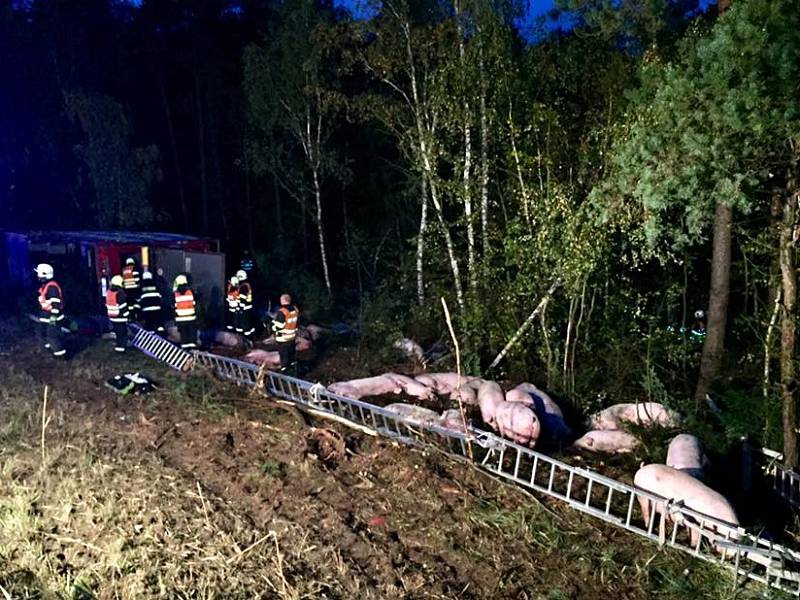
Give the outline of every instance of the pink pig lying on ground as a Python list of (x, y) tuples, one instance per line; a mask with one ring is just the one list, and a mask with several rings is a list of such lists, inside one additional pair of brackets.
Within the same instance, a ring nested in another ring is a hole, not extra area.
[(393, 373), (386, 373), (385, 376), (393, 380), (401, 389), (404, 394), (416, 398), (424, 400), (432, 400), (434, 396), (434, 391), (428, 387), (412, 378), (407, 376)]
[(269, 367), (275, 367), (280, 366), (280, 359), (278, 351), (267, 351), (259, 349), (251, 351), (243, 357), (245, 361), (260, 365), (266, 364)]
[(390, 377), (386, 375), (378, 376), (339, 382), (330, 385), (327, 389), (334, 393), (346, 396), (353, 399), (359, 399), (365, 396), (373, 396), (387, 394), (398, 394), (402, 392), (402, 387)]
[(688, 434), (678, 434), (671, 442), (668, 448), (666, 464), (671, 467), (684, 472), (700, 480), (704, 479), (704, 472), (705, 468), (708, 464), (708, 460), (704, 452), (701, 441), (695, 436)]
[(488, 380), (480, 386), (477, 396), (483, 420), (502, 436), (517, 443), (533, 447), (540, 433), (541, 426), (533, 410), (523, 403), (517, 402), (506, 402), (502, 390), (499, 385)]
[[(465, 432), (464, 423), (459, 409), (450, 409), (443, 412), (440, 418), (439, 425), (444, 428), (459, 432)], [(469, 425), (469, 420), (466, 421)]]
[(587, 427), (593, 430), (617, 430), (622, 429), (622, 423), (633, 423), (647, 426), (656, 425), (667, 427), (677, 427), (680, 423), (681, 419), (678, 413), (669, 409), (658, 403), (647, 402), (645, 403), (624, 403), (611, 406), (589, 417)]
[(627, 453), (632, 451), (639, 445), (639, 441), (636, 437), (629, 433), (624, 431), (611, 431), (600, 430), (596, 431), (590, 431), (573, 443), (573, 447), (593, 452), (610, 453)]
[[(666, 465), (650, 464), (639, 469), (634, 478), (635, 486), (676, 502), (682, 502), (685, 506), (705, 515), (712, 517), (733, 527), (738, 527), (739, 521), (733, 508), (725, 497), (690, 475)], [(649, 527), (651, 518), (655, 518), (656, 513), (664, 514), (666, 508), (664, 502), (654, 502), (642, 496), (637, 496), (643, 515), (645, 526)], [(686, 523), (690, 530), (690, 539), (695, 548), (702, 534), (699, 523)], [(659, 534), (663, 541), (665, 534), (665, 523), (662, 517)], [(704, 530), (713, 532), (717, 529), (710, 523), (706, 523)]]
[(214, 342), (228, 347), (235, 347), (243, 345), (243, 341), (241, 337), (235, 333), (227, 331), (216, 331), (214, 334)]
[(411, 424), (420, 426), (425, 425), (438, 425), (440, 422), (440, 417), (438, 413), (432, 410), (422, 407), (409, 404), (399, 403), (393, 403), (385, 407), (386, 410), (396, 413), (402, 416), (404, 420)]
[(510, 402), (522, 402), (531, 406), (542, 424), (543, 434), (553, 442), (566, 442), (573, 439), (574, 435), (571, 429), (566, 423), (563, 413), (557, 403), (547, 394), (532, 384), (526, 382), (520, 384), (506, 394), (506, 400)]

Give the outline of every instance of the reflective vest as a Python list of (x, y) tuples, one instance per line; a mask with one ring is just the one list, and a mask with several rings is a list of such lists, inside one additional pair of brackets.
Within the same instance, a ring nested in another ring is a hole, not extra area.
[(139, 302), (142, 312), (146, 312), (161, 311), (162, 297), (156, 286), (151, 283), (142, 286), (139, 298)]
[(248, 282), (244, 282), (239, 284), (239, 306), (241, 310), (248, 310), (252, 309), (253, 304), (252, 295), (252, 288)]
[(276, 333), (276, 342), (289, 342), (295, 339), (297, 330), (299, 313), (298, 309), (292, 305), (291, 311), (288, 307), (280, 307), (279, 312), (284, 316), (284, 322), (275, 321), (272, 326)]
[(139, 272), (135, 269), (135, 265), (127, 265), (122, 272), (123, 282), (123, 286), (126, 290), (135, 289), (139, 288), (140, 276)]
[(116, 323), (127, 323), (129, 314), (127, 302), (123, 294), (123, 298), (119, 298), (121, 291), (119, 290), (109, 289), (106, 295), (106, 303), (107, 315), (110, 321)]
[(232, 312), (236, 312), (239, 307), (239, 288), (229, 283), (227, 284), (226, 299), (228, 311)]
[(56, 316), (58, 321), (64, 319), (63, 310), (63, 298), (60, 286), (54, 280), (49, 280), (42, 285), (39, 289), (38, 299), (41, 313), (40, 312), (39, 322), (48, 322), (52, 316)]
[(193, 293), (191, 289), (186, 288), (182, 293), (179, 289), (174, 292), (176, 322), (183, 322), (192, 321), (196, 319), (195, 302), (193, 297)]

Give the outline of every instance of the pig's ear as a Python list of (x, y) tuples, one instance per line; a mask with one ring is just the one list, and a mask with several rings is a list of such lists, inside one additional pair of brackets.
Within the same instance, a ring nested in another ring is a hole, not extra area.
[(587, 437), (589, 438), (586, 438), (585, 442), (588, 447), (592, 447), (594, 443), (594, 439), (591, 437)]

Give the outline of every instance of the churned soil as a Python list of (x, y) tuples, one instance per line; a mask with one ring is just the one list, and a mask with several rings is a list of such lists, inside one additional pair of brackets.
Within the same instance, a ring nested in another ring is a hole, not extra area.
[[(435, 452), (421, 452), (319, 419), (311, 421), (287, 406), (200, 373), (187, 375), (169, 371), (132, 349), (125, 357), (114, 356), (108, 341), (90, 343), (67, 362), (57, 363), (27, 342), (23, 327), (7, 323), (0, 326), (0, 349), (4, 373), (17, 374), (25, 389), (7, 389), (0, 397), (0, 416), (20, 419), (19, 440), (9, 428), (5, 443), (14, 453), (0, 453), (1, 501), (14, 505), (13, 490), (39, 485), (33, 469), (19, 466), (38, 459), (37, 430), (45, 384), (48, 389), (48, 414), (58, 415), (58, 428), (48, 430), (49, 445), (90, 445), (96, 459), (120, 466), (102, 479), (124, 498), (149, 505), (139, 512), (156, 509), (173, 521), (202, 531), (171, 553), (158, 551), (165, 538), (150, 536), (152, 562), (137, 561), (110, 579), (96, 578), (89, 597), (177, 597), (197, 584), (196, 597), (337, 598), (680, 598), (695, 592), (704, 597), (725, 597), (732, 581), (720, 571), (579, 514), (554, 501), (535, 498)], [(25, 597), (33, 583), (20, 577), (23, 540), (11, 539), (0, 553), (0, 585)], [(157, 380), (159, 390), (145, 396), (119, 396), (103, 385), (110, 376), (137, 370)], [(104, 517), (95, 515), (84, 524), (75, 522), (69, 540), (91, 540)], [(155, 576), (177, 566), (168, 561), (183, 561), (181, 593)], [(76, 572), (103, 557), (84, 548), (85, 553), (68, 556)], [(135, 595), (118, 584), (138, 570), (149, 570)], [(64, 576), (57, 569), (37, 574), (39, 587), (55, 586)], [(346, 367), (335, 364), (317, 368), (330, 380)], [(65, 550), (42, 544), (43, 561)], [(227, 574), (203, 580), (203, 569)], [(60, 471), (51, 466), (49, 489)]]

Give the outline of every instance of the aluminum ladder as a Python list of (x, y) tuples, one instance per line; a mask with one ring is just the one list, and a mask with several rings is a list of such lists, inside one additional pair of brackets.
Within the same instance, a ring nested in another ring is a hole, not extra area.
[(146, 330), (134, 323), (129, 323), (128, 326), (130, 331), (134, 334), (131, 340), (131, 345), (140, 350), (147, 355), (165, 363), (175, 370), (182, 371), (188, 371), (192, 366), (193, 359), (192, 354), (154, 333)]

